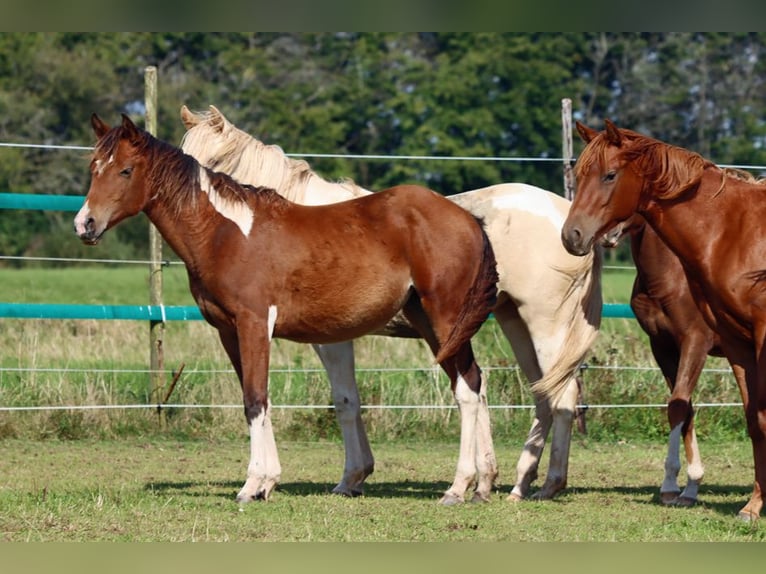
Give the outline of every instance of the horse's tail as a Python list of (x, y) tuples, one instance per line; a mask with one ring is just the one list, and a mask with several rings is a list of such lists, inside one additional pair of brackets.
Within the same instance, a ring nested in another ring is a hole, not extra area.
[(456, 354), (459, 348), (475, 334), (486, 320), (497, 302), (497, 288), (498, 276), (495, 255), (485, 230), (482, 219), (476, 218), (481, 231), (483, 243), (482, 256), (478, 270), (473, 283), (467, 294), (459, 315), (448, 337), (441, 345), (436, 356), (436, 362), (440, 363), (445, 359)]
[(538, 380), (532, 383), (531, 387), (534, 392), (555, 402), (565, 390), (569, 382), (584, 361), (599, 332), (603, 306), (601, 288), (602, 248), (597, 245), (590, 253), (582, 258), (584, 264), (573, 277), (573, 281), (567, 294), (561, 304), (561, 309), (568, 317), (567, 323), (569, 327), (565, 338), (561, 344), (559, 357), (548, 371)]

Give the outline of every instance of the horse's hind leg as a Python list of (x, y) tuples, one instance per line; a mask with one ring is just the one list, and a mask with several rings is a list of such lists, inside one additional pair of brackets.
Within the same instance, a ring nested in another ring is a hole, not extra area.
[(475, 483), (475, 489), (472, 502), (488, 502), (498, 473), (491, 432), (485, 385), (479, 368), (474, 359), (470, 343), (465, 343), (454, 359), (443, 361), (442, 366), (451, 379), (453, 392), (460, 412), (461, 426), (460, 448), (458, 462), (454, 480), (440, 501), (443, 505), (450, 505), (464, 501), (465, 492)]
[[(463, 502), (466, 491), (475, 483), (476, 487), (472, 501), (488, 501), (498, 472), (496, 459), (492, 440), (488, 406), (486, 396), (486, 384), (476, 363), (470, 341), (462, 345), (455, 356), (446, 359), (440, 364), (451, 380), (451, 388), (459, 409), (461, 425), (459, 457), (455, 477), (452, 484), (440, 500), (440, 504), (449, 505)], [(405, 316), (426, 341), (434, 354), (438, 353), (439, 345), (428, 318), (425, 314), (418, 298), (414, 295), (404, 307)]]
[[(552, 413), (547, 399), (535, 397), (535, 416), (516, 466), (516, 480), (508, 501), (518, 501), (528, 496), (531, 484), (537, 479), (540, 460), (552, 422)], [(510, 300), (493, 310), (500, 327), (510, 344), (520, 368), (530, 383), (539, 379), (542, 375), (530, 334), (525, 323), (521, 318), (516, 307)]]
[(352, 341), (333, 344), (313, 345), (324, 366), (331, 384), (331, 392), (337, 419), (342, 433), (345, 452), (345, 464), (342, 479), (333, 489), (333, 493), (349, 496), (357, 496), (363, 494), (364, 480), (374, 471), (374, 460), (361, 416), (360, 399), (354, 371), (354, 350)]
[(552, 498), (566, 487), (567, 483), (569, 455), (571, 442), (571, 434), (576, 407), (579, 394), (579, 387), (576, 377), (572, 377), (562, 394), (552, 408), (552, 417), (553, 429), (551, 442), (549, 467), (545, 482), (541, 488), (532, 495), (533, 499), (543, 500)]

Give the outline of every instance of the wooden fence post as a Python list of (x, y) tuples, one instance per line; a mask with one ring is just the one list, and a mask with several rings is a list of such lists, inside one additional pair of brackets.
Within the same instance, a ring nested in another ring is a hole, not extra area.
[(575, 185), (573, 169), (573, 152), (572, 129), (572, 119), (571, 100), (565, 97), (562, 101), (562, 147), (564, 174), (564, 197), (572, 202), (574, 195)]
[[(150, 320), (150, 366), (151, 396), (156, 397), (159, 405), (162, 398), (162, 392), (164, 385), (164, 355), (163, 350), (164, 328), (164, 315), (161, 320)], [(162, 239), (156, 227), (150, 223), (149, 234), (150, 284), (150, 305), (163, 307), (162, 286)], [(147, 66), (144, 71), (145, 89), (145, 130), (155, 136), (157, 129), (157, 68), (153, 66)], [(158, 413), (160, 425), (164, 427), (165, 419), (164, 412), (159, 408)]]

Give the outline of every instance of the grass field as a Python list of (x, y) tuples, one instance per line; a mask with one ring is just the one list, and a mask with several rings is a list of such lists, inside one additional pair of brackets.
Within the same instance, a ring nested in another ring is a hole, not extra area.
[(283, 480), (268, 503), (250, 503), (240, 511), (233, 498), (241, 485), (247, 462), (246, 441), (181, 441), (135, 438), (103, 441), (4, 441), (0, 470), (0, 537), (7, 541), (411, 541), (428, 542), (483, 541), (764, 541), (764, 529), (740, 522), (735, 516), (749, 494), (752, 475), (748, 445), (702, 443), (708, 473), (700, 492), (700, 504), (693, 508), (667, 508), (658, 504), (658, 482), (662, 474), (663, 449), (658, 444), (576, 441), (573, 446), (569, 489), (555, 501), (510, 503), (506, 500), (520, 443), (497, 445), (502, 474), (490, 503), (443, 508), (436, 503), (452, 477), (458, 447), (455, 442), (373, 442), (378, 464), (363, 497), (348, 499), (329, 494), (342, 467), (342, 451), (338, 442), (279, 442)]
[[(212, 328), (200, 321), (167, 324), (164, 347), (167, 371), (186, 365), (170, 402), (183, 405), (222, 405), (215, 408), (166, 407), (162, 421), (153, 407), (159, 401), (149, 386), (147, 325), (136, 321), (4, 320), (0, 325), (0, 405), (4, 407), (51, 405), (53, 409), (0, 411), (0, 535), (6, 540), (285, 540), (558, 541), (763, 540), (762, 529), (739, 523), (734, 517), (749, 495), (752, 482), (752, 458), (740, 406), (698, 408), (697, 427), (707, 472), (698, 507), (690, 509), (663, 508), (657, 502), (667, 433), (664, 408), (668, 390), (654, 367), (645, 336), (633, 319), (606, 319), (584, 374), (588, 435), (575, 434), (568, 491), (553, 502), (512, 505), (504, 502), (515, 474), (515, 464), (532, 418), (531, 409), (506, 409), (506, 404), (532, 406), (528, 385), (516, 369), (512, 351), (494, 322), (489, 321), (477, 336), (474, 348), (489, 378), (489, 400), (501, 474), (495, 499), (488, 505), (443, 509), (435, 503), (453, 475), (457, 452), (458, 419), (445, 377), (433, 369), (431, 356), (421, 342), (368, 337), (356, 342), (356, 359), (365, 420), (378, 464), (364, 498), (352, 501), (328, 495), (342, 470), (342, 446), (321, 364), (308, 346), (275, 340), (272, 350), (271, 394), (274, 405), (317, 405), (321, 408), (277, 409), (274, 423), (283, 465), (283, 481), (270, 503), (251, 505), (239, 513), (233, 498), (245, 476), (247, 439), (238, 386)], [(0, 300), (67, 303), (146, 304), (147, 272), (141, 268), (0, 269)], [(739, 396), (724, 363), (710, 359), (695, 396), (697, 404), (739, 402)], [(173, 266), (165, 274), (166, 304), (191, 305), (184, 269)], [(627, 302), (633, 277), (628, 271), (605, 272), (605, 302)], [(90, 405), (134, 405), (141, 408), (72, 409), (67, 406)], [(385, 405), (435, 405), (438, 409), (379, 408)]]

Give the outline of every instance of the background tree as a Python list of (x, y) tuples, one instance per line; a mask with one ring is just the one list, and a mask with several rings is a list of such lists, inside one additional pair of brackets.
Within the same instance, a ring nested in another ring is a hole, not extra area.
[[(764, 165), (766, 128), (762, 103), (766, 77), (765, 33), (151, 33), (12, 33), (0, 35), (0, 142), (93, 145), (88, 116), (94, 111), (113, 124), (124, 111), (140, 122), (143, 115), (143, 71), (148, 64), (158, 66), (159, 137), (178, 144), (184, 131), (178, 115), (182, 103), (200, 111), (213, 103), (241, 128), (289, 153), (534, 158), (540, 161), (436, 161), (307, 157), (314, 168), (330, 180), (349, 176), (372, 190), (404, 182), (420, 182), (447, 195), (504, 181), (523, 181), (562, 193), (561, 165), (557, 160), (561, 154), (560, 102), (565, 97), (572, 98), (575, 117), (598, 129), (608, 117), (617, 123), (697, 151), (722, 164)], [(88, 183), (87, 152), (0, 147), (0, 190), (22, 193), (84, 194)], [(0, 252), (7, 255), (93, 255), (71, 238), (71, 213), (10, 211), (0, 214)], [(101, 256), (146, 257), (146, 220), (137, 217), (109, 237)]]

